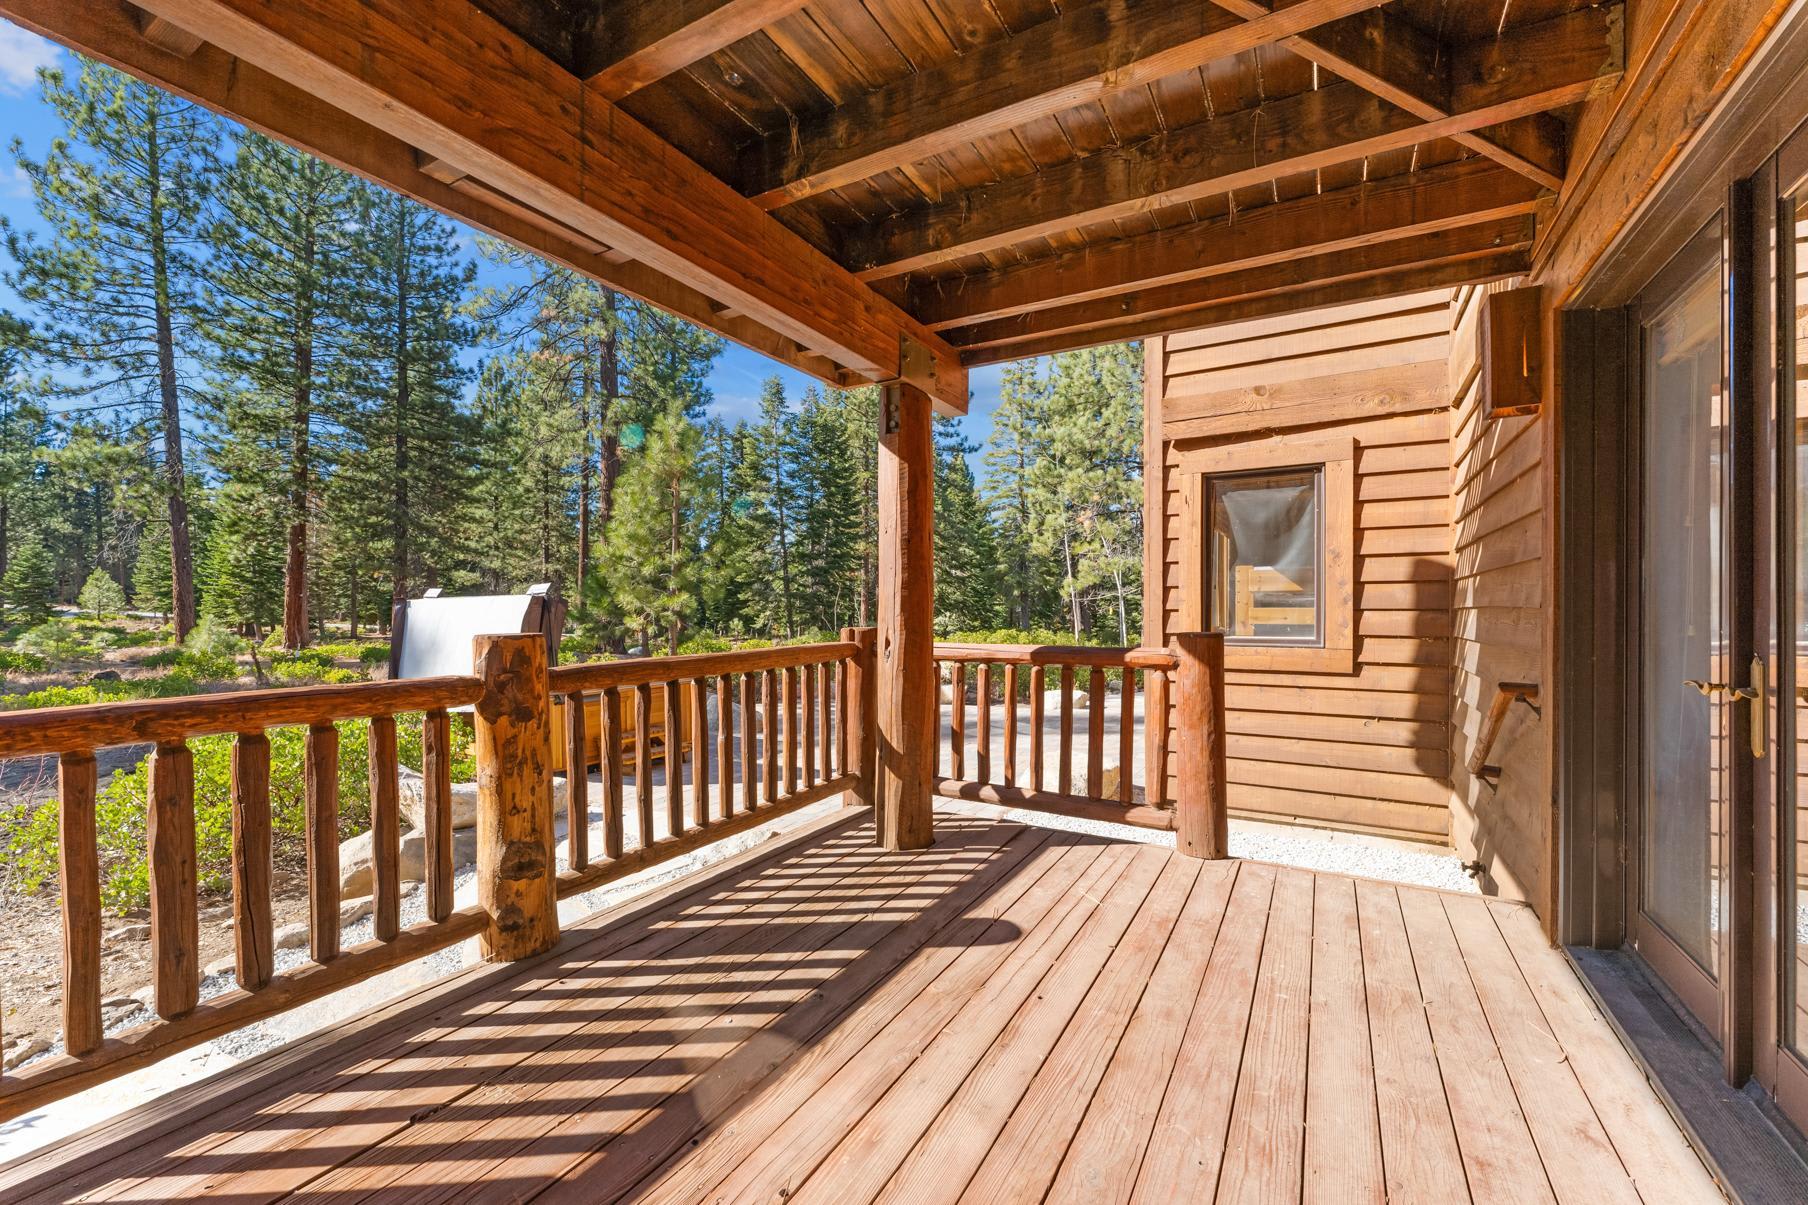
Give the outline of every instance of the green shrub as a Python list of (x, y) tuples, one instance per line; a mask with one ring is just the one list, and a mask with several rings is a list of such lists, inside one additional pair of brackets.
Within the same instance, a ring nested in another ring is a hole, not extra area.
[(165, 643), (169, 639), (170, 633), (168, 629), (156, 628), (139, 630), (123, 630), (111, 647), (122, 648), (136, 648)]
[(273, 658), (269, 668), (269, 675), (273, 682), (286, 685), (340, 684), (367, 680), (361, 671), (335, 666), (332, 658), (320, 655), (313, 650), (303, 650), (297, 653), (281, 655)]
[(74, 625), (66, 621), (50, 620), (32, 627), (17, 639), (16, 645), (19, 650), (38, 655), (53, 664), (76, 661), (90, 657), (94, 651)]
[(179, 669), (195, 681), (234, 681), (239, 675), (239, 668), (235, 659), (229, 655), (198, 652), (183, 648), (160, 650), (141, 659), (139, 663), (142, 667)]
[(725, 637), (712, 633), (699, 633), (680, 643), (679, 654), (701, 654), (727, 652), (735, 647), (734, 643)]
[(218, 658), (223, 657), (234, 658), (249, 649), (248, 642), (214, 617), (205, 617), (191, 630), (182, 646), (185, 651), (204, 657)]
[(0, 649), (0, 673), (18, 673), (23, 674), (44, 672), (47, 668), (47, 663), (44, 657), (35, 653)]
[(139, 665), (146, 668), (168, 668), (180, 664), (185, 656), (184, 650), (177, 648), (169, 648), (157, 651), (140, 659)]
[[(96, 830), (101, 862), (103, 903), (114, 908), (140, 907), (149, 901), (145, 822), (150, 758), (130, 770), (117, 772), (96, 798)], [(188, 743), (193, 758), (198, 888), (207, 894), (227, 891), (231, 881), (231, 752), (233, 736), (201, 737)], [(271, 729), (270, 805), (275, 860), (279, 866), (299, 866), (305, 862), (304, 727)], [(28, 813), (6, 817), (9, 876), (14, 889), (35, 893), (55, 881), (57, 872), (58, 804), (53, 800)], [(339, 722), (339, 837), (345, 840), (369, 827), (368, 721)], [(402, 763), (418, 771), (422, 763), (422, 716), (416, 713), (398, 715), (398, 754)], [(452, 725), (452, 773), (455, 780), (467, 781), (475, 776), (469, 727)]]
[(365, 644), (360, 647), (357, 656), (360, 664), (366, 667), (389, 664), (392, 649), (388, 643), (382, 644)]

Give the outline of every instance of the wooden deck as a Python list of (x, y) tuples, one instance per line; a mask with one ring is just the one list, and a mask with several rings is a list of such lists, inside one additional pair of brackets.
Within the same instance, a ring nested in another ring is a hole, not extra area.
[(1544, 944), (1532, 914), (1517, 906), (1254, 863), (1185, 860), (1165, 850), (944, 813), (933, 851), (887, 856), (860, 819), (840, 817), (574, 930), (553, 954), (511, 966), (478, 968), (351, 1026), (279, 1051), (0, 1170), (0, 1200), (313, 1200), (768, 1201), (1258, 1201), (1703, 1202), (1718, 1192), (1562, 957)]

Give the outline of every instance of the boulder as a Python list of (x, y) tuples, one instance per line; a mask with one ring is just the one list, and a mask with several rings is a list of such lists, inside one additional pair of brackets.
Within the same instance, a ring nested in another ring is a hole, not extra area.
[(375, 909), (372, 896), (364, 895), (354, 898), (343, 900), (340, 906), (340, 922), (342, 926), (351, 924), (370, 916)]
[[(372, 861), (373, 847), (371, 833), (367, 831), (342, 843), (339, 856), (341, 875), (340, 889), (342, 898), (371, 894), (374, 888)], [(424, 834), (418, 830), (409, 830), (401, 835), (398, 864), (400, 877), (403, 881), (417, 881), (424, 878)]]
[[(399, 767), (399, 805), (406, 824), (413, 829), (425, 829), (424, 789), (422, 776), (406, 767)], [(451, 804), (452, 826), (455, 831), (475, 828), (477, 821), (477, 784), (473, 783), (451, 783)], [(552, 780), (555, 810), (563, 806), (566, 788), (564, 777), (555, 775)]]
[(310, 938), (308, 924), (304, 922), (295, 922), (276, 929), (273, 936), (273, 947), (278, 950), (304, 949), (308, 947)]
[[(1118, 798), (1121, 782), (1121, 769), (1117, 766), (1108, 766), (1103, 771), (1101, 778), (1101, 797), (1113, 801)], [(1145, 788), (1132, 784), (1131, 801), (1133, 805), (1146, 805)]]
[(204, 978), (210, 978), (233, 975), (236, 971), (236, 961), (234, 957), (229, 956), (213, 961), (205, 966), (202, 973)]
[(116, 929), (107, 935), (105, 940), (110, 944), (149, 940), (151, 933), (151, 926), (147, 923), (136, 923), (126, 925)]
[(29, 1059), (35, 1057), (49, 1049), (49, 1041), (29, 1034), (6, 1037), (0, 1062), (6, 1070), (10, 1070)]

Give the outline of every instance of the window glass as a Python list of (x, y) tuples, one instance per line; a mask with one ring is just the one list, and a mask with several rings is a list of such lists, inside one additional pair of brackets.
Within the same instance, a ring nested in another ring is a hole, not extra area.
[(1213, 623), (1229, 640), (1250, 643), (1318, 643), (1321, 637), (1322, 611), (1319, 586), (1322, 557), (1321, 496), (1322, 468), (1214, 478), (1211, 482), (1211, 539), (1208, 571), (1212, 578)]

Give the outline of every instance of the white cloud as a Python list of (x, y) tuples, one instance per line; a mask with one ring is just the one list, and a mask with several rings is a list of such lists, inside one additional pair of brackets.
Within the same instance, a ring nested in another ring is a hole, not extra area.
[(53, 43), (8, 22), (0, 21), (0, 92), (20, 94), (35, 86), (37, 69), (55, 65), (61, 57), (61, 50)]
[(31, 179), (21, 166), (15, 163), (8, 168), (0, 169), (0, 197), (15, 199), (29, 199), (32, 195)]

